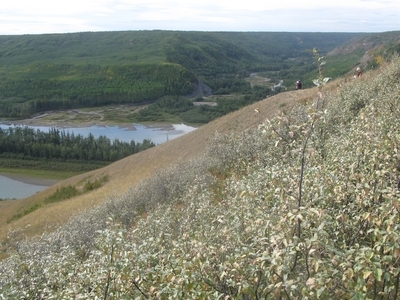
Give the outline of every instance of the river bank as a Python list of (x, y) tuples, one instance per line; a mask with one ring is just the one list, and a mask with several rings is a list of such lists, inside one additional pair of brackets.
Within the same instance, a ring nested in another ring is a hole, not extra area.
[(1, 124), (9, 125), (26, 126), (40, 126), (47, 127), (68, 128), (73, 127), (77, 128), (81, 128), (93, 126), (114, 126), (114, 125), (131, 130), (135, 130), (133, 124), (111, 121), (106, 121), (104, 117), (100, 111), (86, 111), (74, 109), (64, 111), (49, 111), (26, 119), (12, 120), (0, 120)]
[[(121, 105), (115, 106), (75, 109), (56, 111), (48, 111), (38, 114), (26, 119), (12, 120), (0, 119), (0, 123), (8, 125), (35, 126), (66, 128), (74, 127), (76, 128), (80, 127), (103, 126), (116, 126), (130, 130), (135, 130), (135, 127), (133, 123), (128, 121), (128, 116), (141, 108), (137, 106), (127, 105)], [(170, 128), (173, 122), (169, 123), (149, 124), (149, 127), (165, 128), (166, 129)], [(145, 123), (141, 125), (147, 126)]]
[(3, 176), (8, 178), (14, 180), (28, 184), (34, 185), (45, 186), (51, 186), (60, 181), (61, 180), (54, 179), (50, 179), (22, 174), (14, 173), (0, 172), (0, 176)]
[[(62, 129), (86, 136), (90, 133), (96, 138), (100, 135), (104, 135), (112, 140), (117, 139), (121, 141), (129, 142), (133, 140), (140, 142), (147, 138), (158, 144), (163, 143), (190, 131), (196, 128), (180, 124), (157, 123), (147, 124), (142, 124), (124, 123), (122, 118), (119, 122), (107, 118), (109, 111), (105, 109), (98, 108), (93, 110), (81, 109), (74, 109), (63, 111), (48, 111), (31, 117), (31, 118), (16, 120), (0, 120), (0, 128), (8, 128), (8, 126), (24, 126), (44, 128), (57, 128)], [(58, 174), (38, 173), (40, 174), (31, 173), (30, 170), (6, 169), (0, 169), (0, 175), (7, 178), (26, 184), (41, 186), (50, 186), (62, 180)], [(114, 111), (123, 111), (122, 107), (113, 107)], [(7, 184), (3, 188), (8, 189)]]
[(0, 200), (12, 200), (25, 198), (50, 187), (58, 182), (59, 180), (40, 177), (17, 173), (0, 172)]

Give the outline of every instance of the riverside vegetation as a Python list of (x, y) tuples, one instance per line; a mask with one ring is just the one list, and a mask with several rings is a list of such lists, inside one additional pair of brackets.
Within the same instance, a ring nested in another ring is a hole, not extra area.
[(400, 169), (400, 58), (396, 56), (387, 64), (382, 64), (378, 71), (367, 72), (359, 79), (338, 81), (336, 90), (322, 94), (306, 103), (298, 104), (275, 117), (264, 121), (256, 128), (229, 135), (214, 134), (204, 155), (184, 164), (177, 164), (159, 171), (122, 195), (111, 197), (100, 205), (77, 215), (54, 231), (16, 244), (9, 257), (0, 263), (0, 299), (284, 299), (400, 299), (400, 193), (399, 189)]
[(141, 143), (133, 141), (129, 142), (123, 142), (116, 139), (112, 142), (107, 137), (103, 136), (96, 138), (91, 134), (87, 137), (80, 135), (75, 135), (56, 128), (51, 128), (47, 133), (38, 129), (36, 130), (26, 127), (10, 127), (7, 129), (0, 129), (0, 167), (12, 169), (18, 168), (57, 171), (61, 170), (73, 173), (80, 173), (99, 168), (130, 155), (149, 148), (155, 146), (154, 143), (146, 139)]

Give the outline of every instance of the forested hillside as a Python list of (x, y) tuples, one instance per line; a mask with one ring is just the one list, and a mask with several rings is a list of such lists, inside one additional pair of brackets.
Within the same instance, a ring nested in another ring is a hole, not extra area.
[[(348, 33), (285, 33), (203, 32), (149, 31), (128, 31), (126, 32), (95, 32), (60, 34), (11, 36), (0, 36), (0, 117), (24, 118), (38, 112), (49, 110), (117, 104), (134, 104), (146, 102), (153, 102), (164, 96), (183, 96), (191, 94), (196, 90), (200, 81), (206, 84), (215, 94), (238, 94), (243, 95), (254, 94), (249, 83), (244, 80), (254, 72), (262, 72), (276, 82), (286, 80), (291, 84), (300, 76), (305, 79), (305, 85), (312, 85), (306, 79), (312, 77), (314, 69), (310, 64), (312, 56), (306, 51), (316, 47), (324, 54), (354, 38), (361, 38), (366, 34)], [(334, 76), (338, 76), (347, 72), (356, 64), (363, 53), (358, 53), (350, 58), (352, 63), (336, 68)], [(206, 123), (211, 115), (220, 116), (228, 111), (216, 112), (205, 112), (210, 116), (202, 118)], [(261, 98), (271, 92), (270, 87), (262, 92)], [(238, 108), (235, 104), (229, 111)]]
[[(315, 91), (313, 97), (287, 107), (275, 117), (260, 121), (258, 127), (225, 135), (216, 133), (210, 136), (206, 153), (187, 162), (159, 170), (125, 193), (111, 196), (102, 204), (76, 216), (66, 224), (33, 240), (14, 243), (12, 237), (19, 231), (9, 232), (10, 257), (0, 262), (0, 297), (7, 299), (69, 299), (73, 298), (94, 299), (372, 299), (400, 299), (400, 167), (400, 97), (400, 58), (394, 55), (389, 63), (383, 62), (378, 70), (366, 72), (359, 79), (343, 78)], [(258, 109), (253, 109), (254, 120), (261, 115)]]

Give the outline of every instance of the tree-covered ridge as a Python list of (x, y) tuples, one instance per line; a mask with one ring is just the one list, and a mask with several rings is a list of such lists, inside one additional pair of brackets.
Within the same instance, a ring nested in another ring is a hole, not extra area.
[[(199, 80), (203, 82), (216, 92), (222, 87), (226, 93), (238, 93), (238, 88), (231, 89), (227, 87), (240, 85), (239, 93), (245, 94), (249, 92), (244, 80), (252, 72), (273, 72), (274, 79), (296, 80), (298, 76), (306, 77), (310, 70), (305, 67), (310, 58), (306, 50), (316, 46), (323, 51), (329, 51), (354, 37), (364, 36), (356, 33), (283, 33), (199, 32), (155, 31), (100, 32), (12, 36), (0, 36), (0, 117), (23, 118), (44, 110), (89, 107), (111, 104), (134, 103), (156, 100), (167, 95), (183, 96), (191, 94), (196, 88)], [(349, 71), (349, 66), (342, 65), (334, 75), (339, 75)], [(361, 54), (351, 58), (356, 61)]]
[(165, 61), (165, 57), (162, 52), (162, 46), (164, 42), (165, 33), (161, 31), (139, 31), (131, 32), (128, 31), (124, 32), (90, 32), (59, 34), (27, 35), (15, 36), (0, 36), (0, 61), (2, 66), (9, 66), (31, 64), (32, 62), (66, 64), (109, 64), (144, 63), (159, 63)]
[(234, 58), (255, 58), (259, 61), (263, 56), (268, 58), (278, 56), (282, 58), (296, 58), (299, 54), (304, 55), (303, 51), (317, 45), (322, 52), (326, 52), (346, 42), (355, 37), (361, 37), (367, 35), (359, 33), (327, 33), (253, 32), (203, 32), (181, 31), (167, 31), (155, 30), (153, 31), (94, 32), (71, 33), (65, 34), (26, 35), (16, 36), (0, 36), (0, 63), (2, 67), (12, 67), (29, 64), (33, 62), (65, 64), (104, 64), (108, 65), (138, 63), (158, 63), (165, 62), (167, 58), (165, 51), (183, 44), (191, 44), (201, 49), (207, 49), (214, 48), (222, 51), (224, 56)]
[(71, 65), (37, 64), (27, 67), (16, 74), (12, 74), (0, 82), (0, 89), (2, 97), (0, 101), (0, 117), (26, 117), (35, 113), (47, 110), (83, 107), (91, 107), (111, 104), (136, 103), (157, 99), (165, 95), (182, 95), (190, 93), (198, 81), (194, 74), (178, 64), (164, 63), (162, 64), (113, 66), (87, 65)]
[(7, 299), (68, 298), (192, 299), (400, 299), (400, 193), (399, 189), (400, 109), (400, 57), (376, 72), (367, 72), (359, 79), (339, 81), (339, 90), (317, 96), (310, 103), (297, 105), (291, 110), (265, 121), (257, 128), (225, 136), (217, 133), (211, 138), (207, 155), (187, 163), (160, 171), (123, 195), (114, 197), (102, 205), (75, 217), (66, 225), (33, 241), (19, 243), (9, 259), (0, 262), (0, 295)]

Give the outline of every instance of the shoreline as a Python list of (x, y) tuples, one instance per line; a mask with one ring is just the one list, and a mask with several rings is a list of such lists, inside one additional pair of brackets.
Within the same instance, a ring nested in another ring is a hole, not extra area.
[(3, 176), (13, 180), (28, 184), (40, 186), (51, 186), (59, 182), (61, 180), (53, 179), (48, 179), (39, 177), (35, 177), (21, 174), (16, 174), (0, 172), (0, 176)]
[(112, 127), (117, 126), (118, 128), (125, 129), (129, 131), (134, 131), (138, 129), (134, 125), (139, 125), (143, 126), (147, 128), (156, 128), (168, 131), (169, 130), (173, 130), (173, 123), (154, 123), (150, 124), (122, 123), (116, 123), (112, 122), (108, 124), (93, 121), (89, 122), (79, 123), (65, 122), (61, 122), (57, 123), (49, 121), (37, 119), (28, 119), (8, 121), (0, 119), (0, 125), (9, 126), (26, 126), (43, 127), (47, 127), (51, 128), (53, 127), (61, 129), (76, 128), (87, 128), (95, 126), (100, 127)]
[[(124, 123), (108, 122), (104, 119), (96, 120), (91, 120), (83, 122), (77, 122), (72, 118), (67, 118), (55, 120), (49, 119), (47, 117), (54, 115), (55, 111), (50, 111), (30, 118), (17, 120), (8, 120), (0, 119), (0, 125), (11, 126), (26, 126), (47, 127), (51, 128), (53, 127), (61, 129), (76, 128), (89, 128), (95, 126), (99, 127), (116, 126), (120, 128), (125, 129), (128, 131), (136, 131), (135, 123)], [(13, 180), (28, 184), (42, 186), (51, 186), (62, 180), (53, 179), (49, 179), (42, 177), (37, 177), (24, 174), (0, 172), (0, 176), (3, 176)], [(156, 128), (165, 131), (173, 130), (174, 128), (173, 124), (158, 122), (150, 124), (136, 124), (149, 128)], [(66, 112), (77, 114), (85, 114), (78, 110), (70, 110)], [(89, 114), (93, 114), (97, 115), (100, 113), (86, 113)]]
[[(137, 123), (121, 122), (113, 120), (107, 120), (104, 114), (104, 109), (95, 109), (91, 111), (87, 111), (79, 109), (67, 109), (69, 110), (55, 111), (51, 110), (31, 117), (30, 118), (13, 120), (0, 119), (0, 124), (14, 126), (27, 126), (50, 127), (56, 127), (61, 129), (76, 128), (86, 128), (94, 126), (100, 127), (115, 126), (132, 131), (136, 130), (135, 125)], [(171, 130), (172, 123), (155, 122), (150, 124), (142, 124), (138, 123), (137, 125), (141, 125), (150, 128), (161, 128), (165, 130)]]
[(24, 119), (22, 120), (16, 120), (10, 121), (0, 120), (0, 125), (13, 126), (27, 126), (46, 127), (50, 127), (48, 128), (54, 127), (62, 129), (75, 128), (86, 128), (94, 126), (102, 127), (113, 126), (117, 126), (120, 128), (125, 128), (129, 130), (136, 130), (134, 124), (125, 123), (117, 124), (107, 124), (96, 122), (73, 123), (71, 122), (60, 122), (58, 123), (47, 121), (32, 119)]

